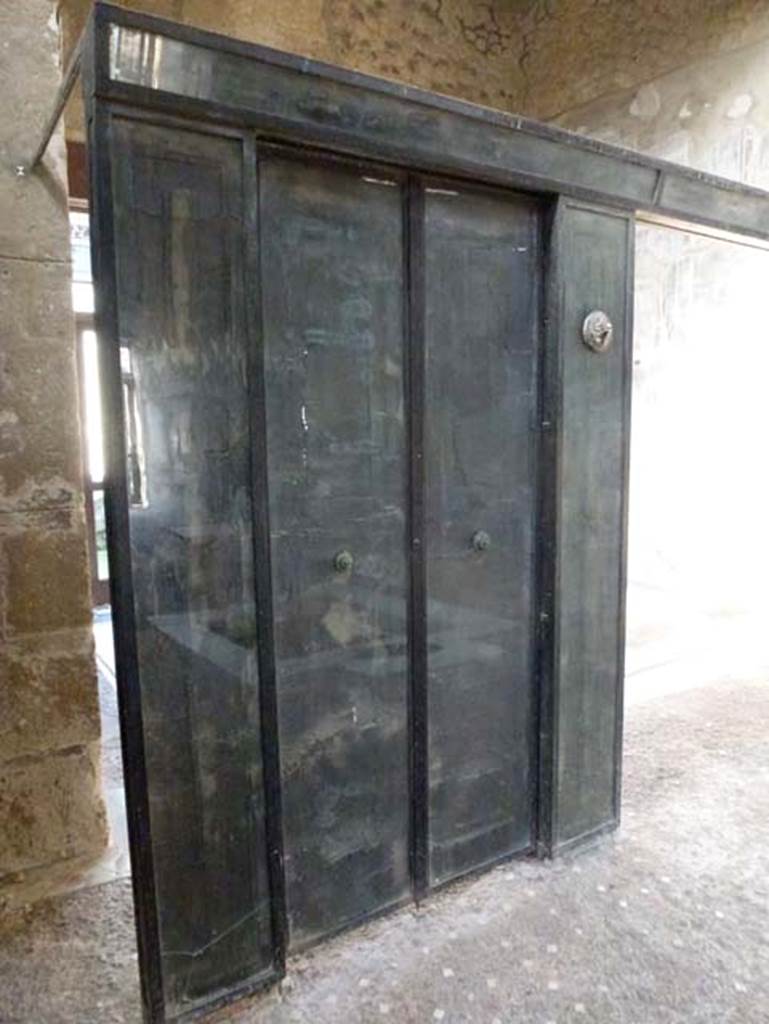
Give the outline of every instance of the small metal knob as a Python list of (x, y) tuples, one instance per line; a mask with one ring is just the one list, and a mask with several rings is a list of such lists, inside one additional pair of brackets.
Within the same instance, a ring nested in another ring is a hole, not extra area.
[(340, 574), (347, 573), (352, 570), (354, 563), (354, 558), (350, 551), (343, 549), (338, 552), (334, 557), (333, 562), (333, 566), (335, 571)]
[(473, 535), (471, 542), (475, 551), (480, 552), (488, 550), (491, 545), (491, 537), (486, 531), (478, 530)]
[(586, 346), (596, 353), (603, 353), (610, 348), (613, 338), (613, 325), (611, 320), (605, 312), (596, 309), (585, 317), (582, 327), (582, 338)]

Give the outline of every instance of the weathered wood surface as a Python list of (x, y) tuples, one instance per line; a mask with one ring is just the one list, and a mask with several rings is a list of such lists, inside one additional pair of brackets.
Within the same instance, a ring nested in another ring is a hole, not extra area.
[[(405, 898), (410, 894), (409, 835), (407, 582), (402, 199), (400, 182), (335, 167), (267, 157), (259, 163), (261, 280), (277, 677), (287, 900), (291, 943), (301, 945)], [(344, 550), (353, 557), (350, 570), (335, 568), (335, 557)]]
[[(560, 452), (554, 475), (556, 573), (552, 593), (555, 638), (553, 696), (554, 762), (552, 766), (552, 846), (557, 849), (615, 824), (618, 819), (624, 650), (624, 609), (631, 330), (633, 219), (613, 212), (563, 203), (555, 238), (558, 260), (555, 341), (560, 355), (558, 438)], [(582, 342), (581, 329), (585, 316), (593, 310), (606, 311), (614, 325), (613, 346), (604, 353), (593, 352)]]
[(99, 96), (144, 104), (225, 123), (247, 125), (268, 135), (408, 164), (413, 167), (465, 175), (476, 179), (576, 196), (639, 210), (653, 211), (754, 236), (769, 237), (769, 195), (764, 191), (574, 134), (552, 126), (258, 46), (97, 3), (97, 30), (111, 36), (100, 52), (111, 52), (110, 67), (96, 67), (95, 88)]
[[(538, 300), (541, 271), (538, 206), (528, 199), (427, 186), (425, 203), (425, 286), (426, 376), (425, 431), (429, 767), (430, 785), (430, 875), (438, 883), (531, 845), (535, 770), (534, 724), (535, 684), (532, 660), (534, 585)], [(480, 532), (487, 534), (489, 548), (477, 551), (472, 540)]]

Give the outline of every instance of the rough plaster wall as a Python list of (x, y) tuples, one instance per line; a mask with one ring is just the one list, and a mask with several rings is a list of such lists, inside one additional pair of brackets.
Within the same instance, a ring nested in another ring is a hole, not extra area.
[(585, 103), (642, 84), (699, 59), (724, 53), (769, 36), (769, 6), (765, 0), (629, 0), (535, 0), (513, 5), (519, 13), (517, 23), (522, 39), (521, 69), (524, 75), (524, 89), (519, 102), (520, 112), (548, 120)]
[[(125, 6), (456, 96), (541, 119), (551, 119), (582, 104), (637, 86), (700, 58), (722, 54), (769, 36), (769, 6), (765, 0), (510, 0), (219, 0), (119, 0)], [(68, 53), (81, 29), (92, 0), (60, 0), (65, 49)]]
[(99, 716), (90, 620), (79, 437), (66, 200), (57, 166), (62, 159), (62, 140), (57, 138), (42, 174), (19, 177), (14, 168), (31, 155), (58, 83), (56, 29), (49, 0), (6, 0), (0, 6), (0, 280), (0, 900), (27, 874), (38, 875), (43, 867), (96, 853), (106, 842), (98, 769)]
[(638, 89), (626, 90), (571, 111), (559, 118), (558, 122), (567, 128), (764, 188), (769, 188), (769, 39), (720, 56), (702, 60), (646, 83)]
[[(474, 0), (247, 0), (127, 0), (119, 0), (123, 6), (384, 77), (405, 81), (433, 91), (447, 93), (486, 105), (513, 110), (524, 79), (518, 63), (515, 4)], [(68, 53), (79, 35), (92, 0), (61, 0), (59, 5), (64, 53)], [(73, 111), (67, 124), (70, 137), (78, 137), (82, 116)]]
[[(766, 580), (769, 569), (769, 549), (762, 542), (769, 513), (769, 486), (761, 467), (765, 461), (765, 383), (769, 366), (769, 336), (763, 301), (769, 272), (769, 251), (643, 224), (637, 232), (630, 522), (628, 632), (631, 652), (653, 642), (658, 662), (669, 660), (676, 649), (702, 650), (710, 641), (699, 614), (710, 616), (710, 633), (727, 635), (734, 662), (753, 648), (767, 617)], [(633, 89), (617, 92), (565, 114), (558, 121), (570, 129), (769, 189), (769, 41), (761, 41), (689, 64)]]

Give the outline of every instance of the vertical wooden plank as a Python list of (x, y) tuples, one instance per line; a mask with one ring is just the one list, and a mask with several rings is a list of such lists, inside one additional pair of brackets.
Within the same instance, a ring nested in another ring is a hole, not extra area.
[(409, 578), (409, 754), (410, 779), (410, 866), (413, 896), (417, 900), (423, 899), (429, 888), (429, 848), (428, 709), (425, 526), (425, 467), (424, 463), (425, 417), (425, 252), (424, 190), (418, 177), (409, 177), (404, 192), (404, 265), (406, 269), (405, 308), (404, 321), (407, 328), (407, 339), (404, 352), (407, 414), (406, 418), (409, 484), (408, 494)]
[(536, 370), (539, 327), (539, 208), (527, 198), (436, 186), (426, 188), (425, 209), (426, 406), (425, 467), (430, 803), (430, 880), (433, 886), (529, 847), (532, 841), (534, 692), (532, 664), (533, 586), (536, 477)]
[(410, 897), (409, 840), (407, 484), (404, 366), (403, 196), (399, 178), (331, 163), (310, 163), (286, 157), (264, 156), (260, 163), (261, 280), (274, 620), (289, 943), (295, 949)]
[(287, 940), (287, 917), (285, 891), (278, 717), (273, 616), (267, 460), (265, 378), (261, 285), (261, 248), (258, 194), (258, 155), (254, 137), (243, 139), (243, 189), (246, 259), (245, 276), (249, 286), (244, 297), (246, 305), (246, 328), (248, 332), (247, 377), (251, 396), (249, 405), (252, 508), (254, 519), (252, 536), (256, 606), (257, 656), (258, 660), (261, 739), (264, 787), (265, 831), (270, 893), (270, 904), (276, 972), (282, 976), (285, 972)]
[[(555, 485), (551, 494), (554, 553), (550, 586), (544, 586), (541, 618), (548, 629), (552, 671), (549, 713), (543, 715), (545, 769), (543, 793), (551, 789), (549, 813), (542, 816), (545, 829), (542, 845), (551, 851), (580, 843), (617, 825), (619, 818), (624, 647), (627, 481), (630, 402), (633, 218), (625, 213), (566, 202), (558, 211), (551, 236), (554, 264), (551, 280), (551, 342), (558, 346), (547, 375), (549, 395), (543, 407), (544, 432), (555, 431), (554, 441), (547, 447)], [(597, 309), (606, 312), (613, 324), (613, 342), (607, 351), (595, 352), (582, 341), (582, 326), (586, 315)]]

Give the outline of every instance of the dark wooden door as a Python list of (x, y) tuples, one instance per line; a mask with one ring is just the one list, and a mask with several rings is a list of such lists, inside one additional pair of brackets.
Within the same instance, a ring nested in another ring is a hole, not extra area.
[(265, 157), (259, 167), (262, 320), (265, 372), (274, 619), (287, 910), (291, 944), (299, 946), (404, 899), (409, 893), (409, 806), (406, 473), (407, 458), (404, 389), (404, 269), (402, 193), (399, 180), (335, 166)]
[(454, 186), (426, 187), (424, 199), (426, 382), (425, 415), (429, 782), (429, 877), (434, 885), (531, 845), (535, 771), (533, 641), (536, 478), (538, 306), (540, 268), (538, 207), (530, 199), (482, 193)]
[[(300, 946), (407, 898), (414, 882), (412, 849), (420, 840), (411, 807), (423, 782), (427, 785), (428, 885), (434, 885), (532, 845), (535, 768), (532, 632), (536, 458), (535, 429), (539, 277), (538, 206), (525, 198), (413, 183), (407, 192), (398, 175), (273, 155), (259, 160), (261, 326), (265, 365), (268, 476), (286, 893), (290, 943)], [(418, 526), (408, 515), (409, 440), (418, 417), (426, 445), (416, 471), (427, 517)], [(427, 692), (427, 779), (410, 770), (410, 739), (418, 741), (412, 698)], [(426, 624), (427, 665), (416, 666), (408, 613)], [(424, 390), (408, 393), (403, 369), (416, 350), (423, 356)], [(409, 563), (414, 551), (426, 559), (426, 593), (409, 593)], [(407, 263), (417, 316), (406, 321)], [(411, 196), (408, 242), (405, 195)]]

